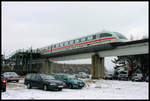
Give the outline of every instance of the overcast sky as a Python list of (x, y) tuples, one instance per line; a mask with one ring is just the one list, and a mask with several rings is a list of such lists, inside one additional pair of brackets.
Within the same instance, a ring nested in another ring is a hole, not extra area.
[(148, 2), (2, 2), (2, 54), (8, 55), (12, 52), (18, 49), (26, 49), (32, 46), (32, 48), (39, 48), (48, 45), (63, 41), (72, 39), (87, 35), (104, 30), (109, 31), (116, 31), (121, 33), (129, 39), (132, 34), (135, 39), (140, 39), (144, 35), (148, 36)]

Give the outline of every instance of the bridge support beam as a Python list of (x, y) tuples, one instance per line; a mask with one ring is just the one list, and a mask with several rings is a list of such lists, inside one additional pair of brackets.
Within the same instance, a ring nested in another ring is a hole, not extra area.
[(91, 69), (92, 79), (95, 79), (104, 78), (104, 70), (105, 72), (104, 63), (104, 57), (99, 57), (99, 55), (98, 54), (94, 54), (93, 56), (92, 54), (92, 60), (91, 58), (92, 62), (92, 66)]

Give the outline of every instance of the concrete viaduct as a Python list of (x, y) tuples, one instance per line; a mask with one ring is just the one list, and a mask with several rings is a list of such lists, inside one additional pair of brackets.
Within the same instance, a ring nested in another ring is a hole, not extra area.
[[(47, 60), (43, 60), (43, 67), (45, 71), (45, 73), (49, 73), (48, 72), (52, 73), (52, 69), (53, 67), (51, 63), (53, 62), (51, 61), (63, 61), (67, 60), (84, 59), (91, 58), (92, 62), (91, 72), (93, 80), (94, 79), (103, 78), (104, 76), (104, 69), (105, 71), (104, 64), (104, 57), (115, 56), (132, 55), (145, 54), (149, 54), (148, 49), (148, 39), (144, 39), (146, 40), (141, 40), (131, 41), (123, 43), (113, 44), (111, 45), (116, 48), (114, 48), (107, 50), (92, 52), (85, 53), (79, 54), (70, 55), (68, 56), (69, 55), (63, 56), (59, 56), (48, 58)], [(34, 60), (36, 61), (32, 61), (34, 62), (38, 62), (38, 60)]]
[[(103, 78), (104, 76), (104, 70), (105, 72), (104, 63), (104, 59), (105, 57), (114, 56), (134, 55), (143, 54), (149, 54), (148, 47), (148, 39), (144, 39), (142, 40), (130, 41), (123, 43), (119, 43), (111, 44), (112, 48), (103, 50), (91, 51), (82, 51), (78, 53), (69, 55), (58, 55), (51, 57), (48, 58), (43, 56), (44, 57), (36, 59), (32, 59), (29, 63), (31, 67), (31, 64), (35, 64), (34, 65), (38, 63), (42, 63), (42, 67), (44, 71), (44, 73), (49, 73), (49, 74), (53, 73), (53, 66), (52, 62), (55, 61), (64, 61), (68, 60), (83, 59), (91, 58), (92, 62), (91, 72), (93, 80), (94, 79)], [(38, 67), (38, 66), (39, 65), (35, 66)], [(35, 55), (37, 54), (32, 54)], [(28, 59), (29, 61), (29, 58)], [(19, 60), (20, 62), (20, 59)]]

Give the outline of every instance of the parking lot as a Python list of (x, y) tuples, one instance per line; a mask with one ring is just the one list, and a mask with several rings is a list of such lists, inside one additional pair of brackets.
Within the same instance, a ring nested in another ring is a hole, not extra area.
[(7, 84), (7, 88), (6, 92), (2, 92), (2, 99), (148, 99), (149, 97), (149, 91), (148, 82), (138, 82), (126, 81), (108, 80), (102, 80), (104, 79), (96, 80), (91, 80), (85, 79), (84, 81), (86, 84), (86, 86), (81, 89), (71, 89), (65, 88), (61, 91), (44, 91), (40, 89), (36, 88), (28, 89), (26, 87), (23, 83), (24, 83), (24, 81), (23, 79), (18, 82), (20, 83), (12, 82), (8, 82)]

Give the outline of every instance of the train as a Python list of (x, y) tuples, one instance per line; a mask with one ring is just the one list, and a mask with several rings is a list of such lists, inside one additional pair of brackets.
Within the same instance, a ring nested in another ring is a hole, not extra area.
[(125, 36), (118, 32), (98, 32), (96, 33), (95, 33), (91, 35), (85, 36), (78, 38), (62, 42), (57, 43), (55, 44), (40, 48), (39, 51), (41, 55), (52, 57), (57, 56), (63, 55), (67, 55), (79, 53), (84, 52), (82, 53), (94, 51), (98, 51), (107, 49), (111, 47), (112, 48), (110, 44), (111, 43), (116, 43), (127, 42), (128, 40)]

